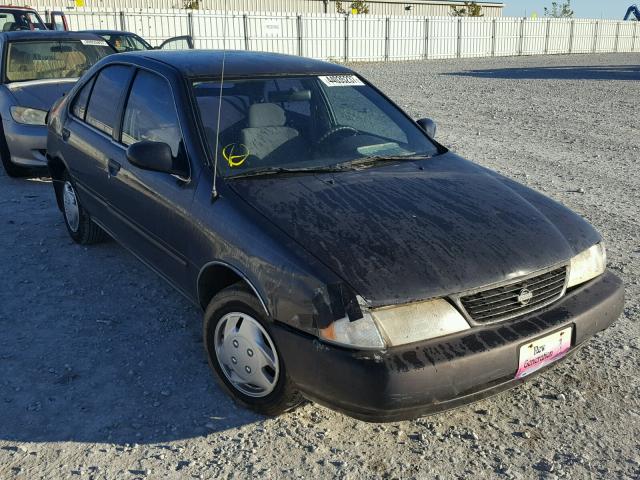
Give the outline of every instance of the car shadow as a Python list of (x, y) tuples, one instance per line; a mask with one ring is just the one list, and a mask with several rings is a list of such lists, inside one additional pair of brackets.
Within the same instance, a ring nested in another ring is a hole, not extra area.
[(640, 80), (640, 65), (624, 65), (612, 66), (608, 65), (606, 66), (562, 66), (519, 68), (481, 69), (447, 73), (445, 75), (474, 77), (481, 78), (514, 79), (567, 80), (609, 80), (632, 81)]
[(0, 440), (10, 442), (38, 442), (61, 441), (124, 444), (167, 442), (201, 436), (265, 420), (260, 416), (235, 405), (216, 383), (206, 361), (201, 336), (201, 311), (169, 286), (114, 241), (87, 247), (76, 245), (69, 238), (54, 201), (50, 183), (0, 178), (0, 187), (12, 201), (0, 201), (0, 261), (4, 272), (0, 279)]

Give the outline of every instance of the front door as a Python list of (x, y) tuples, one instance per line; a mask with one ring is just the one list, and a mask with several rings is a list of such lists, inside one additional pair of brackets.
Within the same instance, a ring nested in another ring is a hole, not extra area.
[(119, 153), (116, 159), (118, 171), (109, 177), (109, 197), (115, 214), (126, 224), (127, 236), (123, 241), (130, 249), (185, 293), (190, 294), (196, 268), (189, 262), (188, 247), (189, 232), (192, 228), (190, 210), (195, 189), (195, 180), (188, 177), (182, 178), (168, 173), (144, 170), (133, 165), (127, 160), (126, 150), (129, 145), (144, 140), (163, 142), (169, 145), (176, 162), (184, 166), (185, 172), (189, 172), (189, 162), (184, 145), (172, 90), (167, 80), (159, 75), (145, 70), (137, 70), (124, 110), (119, 147)]

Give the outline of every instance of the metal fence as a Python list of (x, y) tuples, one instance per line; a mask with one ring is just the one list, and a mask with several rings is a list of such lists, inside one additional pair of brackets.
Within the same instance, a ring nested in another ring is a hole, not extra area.
[(374, 16), (370, 15), (290, 14), (176, 10), (150, 10), (95, 11), (78, 9), (67, 13), (71, 29), (118, 29), (136, 32), (154, 44), (176, 35), (193, 35), (196, 48), (254, 50), (294, 54), (315, 58), (345, 61), (375, 61), (553, 54), (611, 52), (640, 52), (640, 22), (579, 19), (477, 18)]

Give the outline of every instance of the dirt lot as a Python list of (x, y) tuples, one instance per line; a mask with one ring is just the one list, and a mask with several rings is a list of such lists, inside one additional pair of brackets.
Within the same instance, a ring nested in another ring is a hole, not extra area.
[(260, 475), (266, 478), (601, 478), (640, 478), (640, 283), (640, 110), (637, 106), (640, 54), (482, 59), (359, 65), (355, 66), (416, 117), (429, 116), (439, 123), (438, 139), (461, 154), (547, 194), (582, 214), (600, 230), (607, 241), (610, 267), (625, 280), (627, 295), (625, 312), (618, 322), (568, 361), (515, 390), (452, 412), (408, 422), (380, 425), (362, 423), (312, 404), (277, 419), (265, 419), (235, 407), (214, 383), (203, 355), (200, 312), (113, 241), (85, 249), (71, 243), (55, 205), (51, 185), (46, 179), (14, 180), (0, 174), (0, 479), (105, 478), (240, 478)]

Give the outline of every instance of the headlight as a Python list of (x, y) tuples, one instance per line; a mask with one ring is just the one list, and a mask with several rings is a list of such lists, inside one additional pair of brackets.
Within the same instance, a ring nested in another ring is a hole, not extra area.
[(352, 322), (347, 317), (333, 322), (328, 328), (320, 330), (320, 338), (354, 348), (381, 349), (387, 346), (396, 346), (438, 337), (469, 329), (469, 325), (459, 312), (444, 299), (437, 299), (403, 305), (386, 307), (370, 310), (361, 305), (363, 318)]
[(569, 279), (567, 284), (567, 288), (583, 283), (596, 277), (604, 273), (606, 266), (606, 251), (603, 241), (580, 253), (571, 259), (569, 270)]
[(469, 329), (469, 325), (459, 312), (443, 298), (421, 302), (417, 302), (409, 304), (372, 310), (371, 314), (377, 322), (384, 334), (390, 346), (402, 345), (422, 340), (430, 339)]
[(23, 124), (32, 125), (46, 125), (46, 118), (47, 112), (42, 110), (17, 106), (11, 106), (11, 114), (14, 120), (19, 123)]

